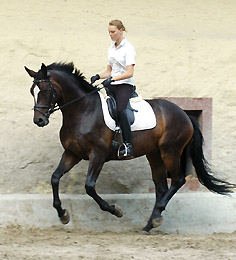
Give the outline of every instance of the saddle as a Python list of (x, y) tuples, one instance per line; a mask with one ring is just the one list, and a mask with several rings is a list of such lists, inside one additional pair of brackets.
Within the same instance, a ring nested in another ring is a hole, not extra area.
[[(112, 119), (116, 122), (116, 126), (118, 126), (117, 108), (117, 106), (116, 101), (114, 97), (108, 88), (106, 88), (106, 93), (108, 97), (107, 96), (106, 101), (108, 108), (109, 113)], [(129, 123), (131, 126), (134, 122), (135, 118), (134, 112), (138, 112), (138, 110), (134, 109), (131, 105), (130, 100), (129, 101), (126, 110), (126, 112), (128, 116)], [(134, 89), (130, 97), (130, 99), (134, 98), (138, 97), (138, 94), (136, 92), (136, 88), (134, 85)]]
[[(131, 104), (128, 109), (131, 110), (132, 118), (134, 118), (134, 122), (131, 126), (131, 130), (134, 131), (138, 131), (142, 130), (153, 129), (156, 125), (156, 116), (151, 106), (147, 101), (142, 99), (139, 95), (135, 94), (134, 93), (134, 98), (135, 96), (137, 97), (132, 100), (136, 102), (131, 102)], [(101, 92), (98, 92), (101, 102), (101, 103), (103, 114), (104, 121), (107, 127), (114, 132), (118, 129), (119, 129), (118, 125), (115, 120), (111, 117), (110, 113), (115, 115), (112, 117), (116, 118), (116, 113), (116, 109), (112, 109), (112, 107), (116, 107), (116, 102), (112, 98), (108, 96), (105, 99)], [(109, 110), (111, 111), (115, 111), (115, 112), (109, 112)], [(111, 102), (114, 105), (110, 105)], [(109, 109), (108, 111), (108, 107), (109, 105)], [(132, 121), (132, 119), (129, 120)], [(105, 101), (108, 100), (107, 102)]]

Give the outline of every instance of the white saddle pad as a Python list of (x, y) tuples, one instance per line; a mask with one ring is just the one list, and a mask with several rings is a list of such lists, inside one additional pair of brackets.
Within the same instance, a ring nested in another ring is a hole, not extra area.
[[(152, 108), (149, 103), (144, 100), (142, 100), (137, 102), (131, 103), (132, 108), (138, 111), (139, 112), (134, 112), (135, 119), (133, 124), (131, 126), (131, 130), (134, 131), (151, 129), (155, 127), (156, 125), (156, 117)], [(99, 90), (98, 94), (99, 93), (102, 105), (103, 114), (105, 123), (112, 131), (115, 131), (116, 127), (116, 123), (115, 122), (111, 117), (109, 113), (106, 101), (102, 93)]]

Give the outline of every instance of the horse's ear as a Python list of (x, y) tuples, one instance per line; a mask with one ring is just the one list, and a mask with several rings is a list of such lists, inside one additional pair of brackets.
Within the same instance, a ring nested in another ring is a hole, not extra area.
[(29, 75), (29, 76), (34, 77), (35, 77), (36, 73), (37, 72), (33, 72), (35, 71), (28, 69), (26, 66), (24, 67), (27, 72)]
[(41, 70), (42, 72), (44, 77), (47, 78), (47, 68), (45, 64), (43, 62), (41, 66)]

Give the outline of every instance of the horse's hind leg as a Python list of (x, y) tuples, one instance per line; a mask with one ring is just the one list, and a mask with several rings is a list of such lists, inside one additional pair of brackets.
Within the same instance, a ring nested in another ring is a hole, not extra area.
[(149, 232), (153, 227), (157, 227), (158, 226), (162, 223), (163, 219), (162, 215), (161, 217), (161, 213), (163, 210), (162, 206), (161, 208), (160, 206), (160, 202), (165, 194), (167, 193), (168, 189), (166, 174), (166, 168), (161, 158), (160, 154), (159, 150), (158, 152), (147, 154), (147, 158), (151, 167), (152, 173), (152, 178), (155, 185), (156, 196), (156, 200), (154, 208), (149, 220), (147, 224), (144, 228), (143, 230), (147, 232)]
[(180, 188), (185, 184), (186, 180), (185, 181), (185, 176), (181, 168), (180, 160), (181, 154), (180, 152), (176, 150), (175, 151), (173, 147), (170, 150), (172, 151), (164, 152), (162, 150), (162, 159), (169, 174), (171, 179), (171, 185), (167, 192), (164, 194), (159, 202), (159, 207), (161, 211), (165, 210), (166, 207), (169, 201)]
[(63, 224), (67, 224), (70, 220), (70, 218), (68, 212), (64, 209), (62, 209), (61, 204), (61, 202), (59, 196), (59, 182), (61, 177), (67, 172), (76, 164), (81, 160), (73, 155), (72, 153), (65, 151), (62, 156), (61, 160), (57, 168), (53, 174), (51, 180), (52, 187), (53, 191), (53, 207), (57, 210), (59, 218)]

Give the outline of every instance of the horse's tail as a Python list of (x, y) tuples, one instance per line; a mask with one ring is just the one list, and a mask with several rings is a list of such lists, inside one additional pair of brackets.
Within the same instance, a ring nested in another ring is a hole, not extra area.
[(190, 116), (190, 119), (192, 123), (194, 130), (193, 136), (190, 142), (190, 156), (198, 178), (201, 184), (202, 184), (211, 191), (217, 193), (224, 195), (234, 192), (231, 190), (236, 187), (236, 185), (230, 183), (226, 181), (221, 180), (217, 178), (212, 175), (212, 172), (207, 161), (204, 156), (203, 151), (203, 144), (204, 142), (203, 137), (201, 131), (197, 122), (194, 118)]

